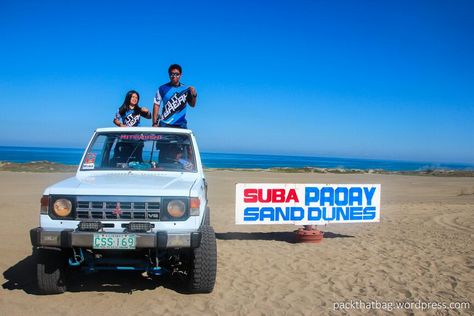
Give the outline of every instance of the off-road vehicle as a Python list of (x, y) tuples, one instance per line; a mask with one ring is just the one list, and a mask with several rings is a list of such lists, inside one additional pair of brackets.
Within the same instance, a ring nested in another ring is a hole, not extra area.
[(29, 231), (37, 263), (38, 289), (45, 294), (62, 293), (67, 289), (66, 274), (74, 269), (92, 272), (103, 270), (132, 270), (145, 271), (152, 277), (168, 273), (185, 283), (186, 288), (193, 293), (208, 293), (213, 290), (216, 276), (216, 244), (214, 231), (210, 224), (210, 211), (207, 205), (207, 186), (197, 144), (193, 133), (187, 129), (134, 127), (130, 128), (101, 128), (96, 130), (83, 156), (75, 176), (46, 188), (41, 199), (40, 216), (40, 226)]

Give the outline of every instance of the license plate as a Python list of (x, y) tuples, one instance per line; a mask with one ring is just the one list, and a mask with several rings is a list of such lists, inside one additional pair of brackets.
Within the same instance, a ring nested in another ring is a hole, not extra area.
[(136, 249), (136, 234), (94, 234), (93, 239), (93, 248), (96, 249)]

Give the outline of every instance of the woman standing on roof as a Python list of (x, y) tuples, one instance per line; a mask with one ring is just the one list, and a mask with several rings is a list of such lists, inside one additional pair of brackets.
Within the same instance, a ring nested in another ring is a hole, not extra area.
[(122, 127), (131, 127), (140, 126), (140, 117), (144, 117), (150, 120), (151, 116), (150, 112), (147, 108), (138, 106), (139, 98), (139, 93), (133, 90), (129, 90), (126, 95), (124, 101), (122, 105), (117, 112), (113, 121), (115, 125)]

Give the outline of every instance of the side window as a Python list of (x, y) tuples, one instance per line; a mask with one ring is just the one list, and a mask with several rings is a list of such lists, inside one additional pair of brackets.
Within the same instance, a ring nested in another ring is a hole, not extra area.
[[(183, 157), (188, 161), (195, 167), (196, 163), (195, 161), (195, 157), (193, 148), (191, 144), (190, 144), (183, 147)], [(195, 168), (192, 169), (195, 170)]]

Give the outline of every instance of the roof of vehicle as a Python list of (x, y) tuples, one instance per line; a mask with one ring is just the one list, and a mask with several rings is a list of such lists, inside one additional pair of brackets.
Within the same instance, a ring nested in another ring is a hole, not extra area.
[(106, 128), (98, 128), (97, 127), (96, 132), (119, 132), (123, 133), (150, 132), (164, 133), (164, 132), (168, 133), (191, 134), (192, 134), (192, 131), (188, 129), (177, 128), (161, 127), (108, 127)]

